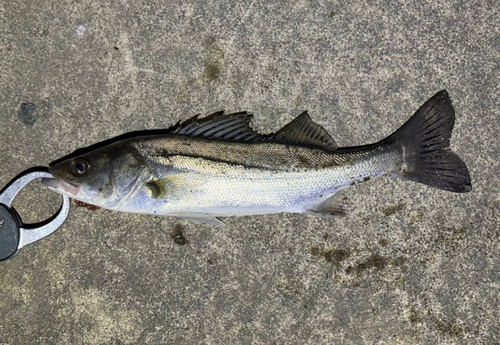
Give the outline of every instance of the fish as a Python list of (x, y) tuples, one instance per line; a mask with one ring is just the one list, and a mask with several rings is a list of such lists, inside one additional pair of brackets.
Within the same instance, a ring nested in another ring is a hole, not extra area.
[(251, 127), (252, 114), (240, 112), (227, 115), (220, 111), (201, 119), (198, 115), (164, 130), (136, 132), (75, 152), (50, 164), (49, 171), (54, 178), (43, 179), (42, 183), (51, 190), (88, 204), (115, 211), (142, 214), (171, 216), (206, 224), (223, 225), (222, 217), (284, 213), (302, 213), (318, 217), (333, 218), (348, 215), (350, 210), (343, 197), (343, 190), (355, 184), (385, 176), (413, 181), (446, 191), (464, 193), (472, 190), (470, 174), (465, 164), (450, 148), (450, 139), (455, 121), (455, 112), (447, 90), (441, 90), (420, 107), (413, 116), (396, 131), (385, 139), (368, 145), (352, 147), (340, 147), (328, 132), (305, 112), (276, 132), (268, 134), (260, 134)]

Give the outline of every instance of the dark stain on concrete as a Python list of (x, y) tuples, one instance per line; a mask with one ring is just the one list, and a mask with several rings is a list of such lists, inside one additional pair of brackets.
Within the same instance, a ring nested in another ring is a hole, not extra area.
[(172, 239), (176, 244), (180, 245), (184, 245), (188, 243), (188, 241), (185, 237), (183, 232), (184, 228), (181, 224), (177, 223), (174, 227), (174, 228), (170, 235)]
[(366, 259), (365, 263), (359, 266), (363, 265), (366, 267), (363, 269), (373, 268), (384, 269), (389, 262), (387, 258), (382, 256), (378, 254), (374, 254), (372, 255)]
[(467, 234), (467, 230), (464, 226), (459, 228), (449, 228), (442, 232), (436, 237), (435, 242), (436, 243), (438, 244), (443, 243), (447, 243), (455, 241), (464, 239)]
[(91, 211), (95, 211), (100, 209), (100, 207), (95, 205), (88, 204), (84, 202), (77, 200), (73, 200), (73, 201), (76, 206), (85, 208)]
[(391, 261), (387, 258), (378, 254), (373, 254), (367, 258), (363, 261), (353, 266), (346, 268), (345, 272), (348, 274), (352, 274), (361, 275), (367, 270), (373, 268), (377, 268), (378, 270), (382, 270), (386, 268), (386, 267)]
[(423, 322), (423, 318), (412, 309), (409, 314), (409, 320), (410, 324), (414, 325), (418, 325), (422, 323)]
[(209, 37), (206, 42), (207, 50), (205, 55), (204, 66), (204, 76), (210, 81), (216, 80), (220, 77), (223, 65), (222, 62), (225, 54), (223, 50), (216, 44), (216, 39), (213, 37)]
[(379, 245), (383, 246), (381, 247), (385, 247), (389, 244), (389, 240), (385, 238), (380, 238), (378, 241)]
[(204, 68), (205, 77), (210, 80), (212, 80), (217, 79), (220, 75), (221, 69), (220, 65), (216, 63), (206, 62)]
[(400, 256), (391, 260), (390, 263), (392, 265), (402, 268), (405, 262), (406, 262), (406, 258), (402, 256)]
[(431, 321), (435, 324), (438, 331), (443, 334), (447, 335), (451, 337), (462, 337), (466, 334), (466, 330), (461, 326), (455, 323), (448, 321), (444, 320), (433, 314), (429, 312), (429, 317)]
[(394, 205), (383, 207), (381, 209), (382, 213), (386, 216), (390, 216), (400, 211), (404, 208), (405, 204), (401, 203), (401, 204)]
[(438, 329), (441, 332), (450, 336), (455, 337), (461, 336), (465, 335), (465, 329), (462, 327), (454, 323), (443, 322), (439, 324)]
[(299, 94), (294, 100), (294, 104), (296, 108), (297, 107), (301, 106), (303, 101), (302, 102), (302, 98)]
[(410, 215), (410, 223), (412, 224), (416, 224), (420, 222), (424, 219), (424, 213), (419, 211), (415, 211), (417, 212), (412, 212)]
[(20, 119), (26, 126), (31, 127), (36, 123), (37, 108), (35, 104), (33, 103), (22, 103), (19, 111), (18, 116)]
[(328, 262), (337, 267), (340, 267), (341, 262), (349, 258), (351, 251), (350, 249), (334, 249), (336, 248), (328, 249), (321, 249), (317, 247), (311, 247), (309, 250), (312, 255), (318, 258), (322, 257)]

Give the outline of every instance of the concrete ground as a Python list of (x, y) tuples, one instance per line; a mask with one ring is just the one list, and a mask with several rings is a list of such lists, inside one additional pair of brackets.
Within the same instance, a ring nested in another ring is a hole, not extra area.
[[(46, 164), (77, 149), (133, 130), (163, 128), (197, 113), (247, 110), (255, 114), (254, 126), (262, 132), (274, 131), (306, 109), (343, 147), (378, 141), (399, 127), (420, 105), (440, 89), (447, 89), (458, 114), (451, 147), (468, 164), (474, 191), (460, 195), (401, 180), (380, 179), (355, 186), (347, 193), (354, 215), (336, 221), (289, 214), (224, 219), (227, 227), (219, 228), (169, 218), (116, 213), (73, 205), (68, 221), (53, 235), (22, 250), (15, 259), (0, 264), (0, 344), (499, 344), (500, 335), (500, 198), (499, 194), (500, 126), (500, 8), (497, 1), (386, 2), (267, 1), (95, 1), (8, 0), (0, 2), (0, 187), (26, 168)], [(41, 220), (57, 210), (60, 197), (33, 183), (15, 202), (25, 221)]]

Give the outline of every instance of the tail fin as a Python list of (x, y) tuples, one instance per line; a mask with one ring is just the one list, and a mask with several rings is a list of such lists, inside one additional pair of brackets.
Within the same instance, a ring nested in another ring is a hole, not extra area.
[(398, 143), (403, 147), (404, 166), (398, 173), (399, 177), (429, 185), (441, 189), (461, 193), (468, 192), (472, 189), (470, 177), (467, 167), (459, 157), (449, 149), (450, 139), (455, 119), (455, 112), (447, 92), (444, 90), (439, 92), (425, 103), (401, 128), (383, 141), (390, 143)]

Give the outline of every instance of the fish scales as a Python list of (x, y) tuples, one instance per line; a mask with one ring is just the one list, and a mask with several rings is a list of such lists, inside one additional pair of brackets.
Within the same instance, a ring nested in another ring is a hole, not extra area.
[[(232, 142), (214, 142), (204, 139), (175, 137), (140, 139), (131, 144), (136, 148), (138, 153), (154, 172), (155, 177), (162, 183), (163, 192), (160, 198), (152, 198), (149, 192), (140, 193), (125, 206), (132, 212), (141, 212), (157, 214), (183, 212), (199, 212), (220, 215), (229, 215), (261, 213), (274, 213), (279, 211), (299, 212), (305, 203), (313, 203), (327, 198), (337, 190), (353, 183), (361, 181), (368, 176), (375, 177), (385, 173), (388, 169), (395, 169), (402, 164), (401, 150), (394, 146), (376, 146), (361, 151), (325, 152), (320, 150), (301, 147), (292, 147), (281, 144), (257, 143), (251, 145)], [(307, 162), (296, 157), (301, 155), (308, 158)]]

